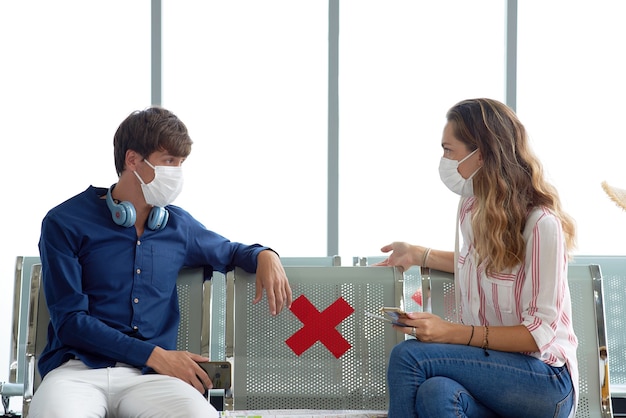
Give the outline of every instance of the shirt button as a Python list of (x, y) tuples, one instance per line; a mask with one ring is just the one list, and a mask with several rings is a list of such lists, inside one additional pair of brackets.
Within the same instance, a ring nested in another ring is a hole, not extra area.
[(136, 326), (133, 326), (134, 331), (135, 330), (138, 330), (138, 326), (134, 325)]
[(141, 245), (141, 241), (139, 240), (137, 240), (137, 244), (136, 242), (137, 246), (139, 246)]
[(137, 274), (141, 274), (141, 269), (138, 268), (136, 271)]
[(134, 303), (138, 303), (139, 301), (139, 299), (138, 298), (134, 298)]

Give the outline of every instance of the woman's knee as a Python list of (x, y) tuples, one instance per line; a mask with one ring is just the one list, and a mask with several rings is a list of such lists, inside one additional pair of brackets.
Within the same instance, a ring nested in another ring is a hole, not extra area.
[(460, 391), (464, 389), (462, 385), (451, 379), (440, 376), (435, 376), (425, 380), (419, 388), (417, 394), (418, 400), (421, 399), (431, 402), (437, 403), (451, 398)]
[(420, 386), (417, 391), (415, 405), (421, 416), (430, 417), (439, 416), (443, 411), (447, 411), (453, 406), (455, 395), (459, 388), (453, 386), (459, 384), (449, 379), (444, 377), (436, 376), (425, 380)]
[(496, 418), (496, 414), (477, 401), (463, 385), (452, 379), (441, 376), (435, 376), (424, 381), (418, 390), (416, 398), (416, 408), (420, 415), (426, 417), (455, 416), (466, 416), (486, 418)]
[(413, 357), (411, 354), (413, 352), (411, 347), (415, 341), (406, 340), (394, 346), (390, 354), (389, 361), (389, 365), (391, 369), (393, 365), (399, 364), (401, 365), (411, 361), (409, 359)]

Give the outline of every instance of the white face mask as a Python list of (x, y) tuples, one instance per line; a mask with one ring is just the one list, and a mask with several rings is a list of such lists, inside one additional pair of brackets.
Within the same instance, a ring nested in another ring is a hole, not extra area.
[(155, 172), (155, 177), (150, 183), (146, 184), (135, 170), (134, 173), (140, 181), (145, 200), (148, 204), (159, 207), (164, 207), (170, 204), (175, 200), (182, 190), (183, 184), (183, 178), (182, 167), (178, 166), (153, 166), (148, 160), (144, 160)]
[(473, 185), (472, 178), (478, 171), (480, 167), (466, 179), (458, 172), (459, 165), (471, 156), (478, 151), (478, 148), (459, 161), (454, 160), (443, 157), (441, 158), (439, 168), (440, 177), (443, 183), (453, 192), (465, 197), (473, 195)]

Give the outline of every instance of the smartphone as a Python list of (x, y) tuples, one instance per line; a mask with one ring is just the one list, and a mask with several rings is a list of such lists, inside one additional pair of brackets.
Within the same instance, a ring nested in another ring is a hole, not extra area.
[(383, 313), (389, 317), (394, 325), (403, 326), (408, 326), (399, 322), (398, 323), (399, 318), (406, 317), (406, 312), (405, 312), (401, 309), (397, 307), (384, 307), (380, 309), (381, 313)]
[(205, 371), (211, 380), (213, 384), (213, 389), (229, 389), (231, 386), (231, 363), (227, 361), (210, 361), (208, 362), (200, 362), (198, 363)]

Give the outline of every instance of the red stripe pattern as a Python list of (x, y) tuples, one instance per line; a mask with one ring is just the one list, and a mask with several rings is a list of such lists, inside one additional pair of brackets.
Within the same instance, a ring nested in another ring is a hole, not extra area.
[(476, 265), (477, 255), (473, 246), (473, 234), (471, 222), (471, 211), (476, 198), (468, 197), (461, 202), (459, 211), (460, 237), (456, 291), (460, 291), (460, 316), (463, 323), (477, 325), (503, 326), (523, 325), (527, 327), (539, 347), (539, 353), (526, 353), (554, 366), (568, 365), (576, 388), (578, 380), (576, 356), (577, 339), (573, 331), (569, 288), (567, 282), (567, 255), (564, 234), (559, 219), (546, 208), (535, 208), (529, 214), (523, 235), (526, 242), (525, 262), (508, 271), (488, 275), (482, 265)]

